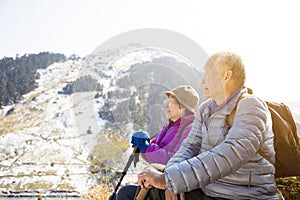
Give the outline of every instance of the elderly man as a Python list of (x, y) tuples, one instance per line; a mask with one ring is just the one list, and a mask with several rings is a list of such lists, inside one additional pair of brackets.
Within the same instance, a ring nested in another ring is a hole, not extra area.
[[(266, 104), (258, 98), (252, 95), (247, 95), (247, 90), (244, 86), (245, 80), (245, 69), (240, 57), (235, 54), (227, 52), (223, 52), (212, 55), (205, 66), (205, 77), (201, 80), (205, 90), (209, 93), (211, 98), (202, 103), (199, 107), (196, 116), (192, 129), (187, 138), (183, 141), (182, 145), (175, 155), (170, 159), (163, 173), (148, 169), (139, 174), (138, 182), (141, 187), (154, 187), (165, 190), (165, 195), (162, 199), (178, 199), (181, 192), (180, 198), (191, 199), (279, 199), (276, 195), (276, 186), (274, 177), (275, 169), (271, 162), (275, 160), (275, 154), (273, 143), (272, 120)], [(263, 157), (259, 152), (263, 152), (268, 158)]]

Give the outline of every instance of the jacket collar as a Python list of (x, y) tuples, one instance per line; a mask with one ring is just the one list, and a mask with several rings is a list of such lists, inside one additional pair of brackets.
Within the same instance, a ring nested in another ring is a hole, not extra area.
[(212, 114), (217, 112), (220, 111), (224, 110), (224, 111), (226, 115), (228, 111), (230, 113), (234, 107), (235, 106), (231, 107), (233, 101), (234, 106), (237, 100), (237, 97), (239, 97), (241, 93), (244, 89), (243, 88), (239, 88), (225, 100), (225, 102), (219, 105), (218, 106), (214, 100), (213, 99), (209, 106), (210, 112)]

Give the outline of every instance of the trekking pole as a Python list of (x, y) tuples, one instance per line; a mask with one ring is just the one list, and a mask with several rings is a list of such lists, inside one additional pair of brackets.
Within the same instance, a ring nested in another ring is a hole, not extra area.
[(139, 153), (140, 151), (138, 147), (134, 147), (132, 154), (131, 154), (127, 163), (122, 173), (122, 175), (115, 188), (113, 193), (109, 198), (109, 200), (114, 200), (116, 195), (116, 193), (121, 184), (122, 181), (128, 170), (128, 169), (133, 161), (134, 161), (134, 167), (136, 167), (136, 163), (138, 162), (139, 158)]

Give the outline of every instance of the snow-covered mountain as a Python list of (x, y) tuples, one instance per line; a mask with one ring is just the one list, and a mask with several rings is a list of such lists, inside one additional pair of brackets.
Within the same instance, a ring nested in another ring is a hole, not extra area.
[[(157, 133), (165, 122), (164, 108), (162, 103), (165, 97), (164, 91), (180, 84), (191, 84), (200, 92), (200, 72), (183, 60), (169, 53), (145, 48), (138, 44), (133, 44), (119, 48), (92, 54), (81, 60), (71, 60), (61, 63), (55, 63), (45, 69), (39, 69), (40, 78), (37, 89), (23, 96), (23, 100), (14, 105), (7, 106), (0, 110), (0, 196), (35, 196), (39, 194), (50, 196), (60, 195), (75, 196), (83, 194), (100, 181), (105, 181), (106, 175), (110, 176), (114, 170), (123, 170), (131, 152), (129, 144), (129, 137), (134, 130), (143, 129), (153, 135)], [(134, 174), (139, 170), (130, 167), (129, 172), (124, 181), (131, 182), (130, 174)], [(143, 163), (139, 163), (138, 167), (143, 167)]]

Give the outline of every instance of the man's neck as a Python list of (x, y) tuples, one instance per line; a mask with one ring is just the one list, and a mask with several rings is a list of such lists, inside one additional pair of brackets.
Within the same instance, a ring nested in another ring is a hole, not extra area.
[(219, 98), (214, 99), (218, 106), (219, 105), (223, 104), (229, 101), (228, 100), (228, 99), (233, 96), (235, 96), (235, 94), (239, 92), (241, 88), (239, 87), (230, 87), (232, 88), (226, 87), (228, 88), (225, 88), (224, 92), (224, 96), (223, 96)]
[(237, 89), (233, 92), (232, 92), (230, 96), (221, 102), (223, 103), (218, 104), (218, 103), (215, 99), (214, 101), (210, 106), (211, 111), (212, 113), (217, 111), (218, 110), (219, 110), (225, 106), (228, 102), (242, 90), (242, 88), (239, 88)]

